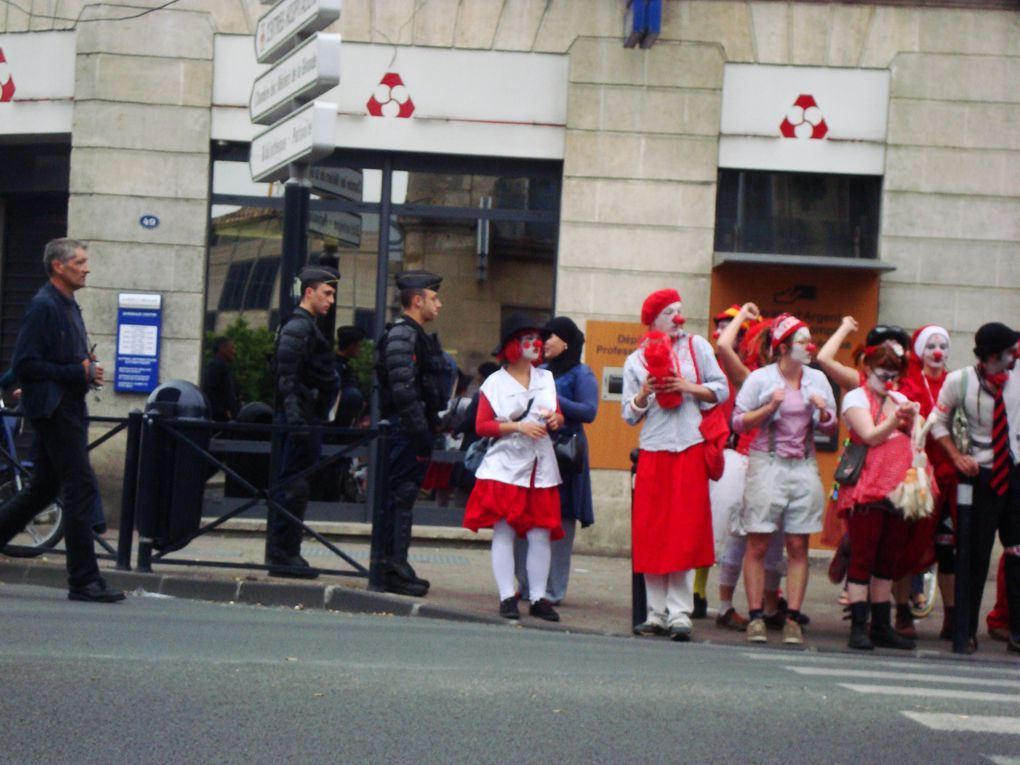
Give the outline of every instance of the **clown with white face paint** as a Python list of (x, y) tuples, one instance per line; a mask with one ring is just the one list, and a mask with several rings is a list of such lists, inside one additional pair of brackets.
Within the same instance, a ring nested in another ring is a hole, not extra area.
[[(1008, 605), (1008, 651), (1020, 653), (1020, 467), (1020, 371), (1016, 367), (1020, 333), (995, 321), (980, 327), (975, 336), (975, 365), (949, 373), (942, 386), (936, 406), (932, 431), (960, 474), (967, 477), (972, 485), (972, 527), (968, 581), (970, 585), (968, 613), (956, 613), (956, 619), (966, 619), (971, 651), (976, 649), (978, 618), (991, 551), (997, 531), (1002, 544), (1004, 553), (1005, 599)], [(970, 454), (960, 452), (951, 434), (953, 413), (959, 407), (965, 413), (971, 445)]]
[(479, 437), (493, 439), (475, 474), (476, 481), (466, 507), (463, 525), (475, 532), (482, 528), (493, 528), (492, 565), (500, 599), (499, 614), (514, 621), (520, 617), (514, 591), (514, 537), (528, 538), (527, 566), (531, 615), (547, 621), (560, 621), (546, 593), (551, 557), (550, 542), (563, 537), (558, 486), (561, 478), (549, 432), (561, 428), (565, 420), (558, 406), (554, 374), (540, 368), (542, 343), (540, 326), (522, 314), (514, 314), (503, 322), (500, 345), (493, 352), (504, 367), (489, 376), (481, 386), (475, 429)]
[(700, 431), (702, 412), (726, 400), (729, 386), (716, 360), (711, 345), (703, 338), (685, 333), (681, 297), (675, 289), (663, 289), (649, 295), (642, 306), (641, 321), (655, 335), (668, 340), (673, 361), (670, 373), (651, 375), (644, 346), (629, 354), (624, 366), (622, 418), (630, 425), (641, 425), (640, 448), (634, 492), (632, 519), (633, 571), (643, 574), (648, 608), (646, 621), (634, 627), (637, 635), (668, 635), (676, 641), (690, 640), (691, 628), (693, 569), (714, 563), (714, 547), (704, 440)]
[(814, 453), (814, 429), (833, 434), (838, 426), (832, 389), (823, 372), (807, 366), (815, 351), (807, 324), (786, 313), (775, 319), (770, 345), (775, 362), (752, 372), (742, 386), (734, 406), (733, 427), (739, 433), (759, 429), (751, 447), (739, 528), (749, 537), (744, 570), (750, 620), (746, 632), (750, 642), (768, 642), (763, 607), (765, 576), (764, 559), (771, 535), (780, 527), (784, 530), (787, 550), (787, 619), (783, 629), (783, 642), (793, 645), (803, 642), (799, 613), (806, 589), (808, 572), (807, 536), (822, 529), (823, 492)]

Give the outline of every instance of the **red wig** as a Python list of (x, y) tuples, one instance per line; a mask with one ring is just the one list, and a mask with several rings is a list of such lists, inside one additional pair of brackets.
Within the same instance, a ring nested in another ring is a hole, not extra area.
[[(527, 329), (513, 335), (507, 342), (496, 357), (499, 364), (512, 364), (519, 360), (523, 355), (523, 350), (521, 342), (521, 338), (526, 334), (537, 334), (539, 331), (532, 329)], [(543, 344), (541, 339), (537, 339), (535, 344), (539, 351), (539, 357), (532, 361), (532, 365), (537, 367), (543, 362)]]

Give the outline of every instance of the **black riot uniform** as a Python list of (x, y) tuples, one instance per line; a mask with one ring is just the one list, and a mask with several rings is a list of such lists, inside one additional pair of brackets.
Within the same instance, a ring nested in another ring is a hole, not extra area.
[[(320, 330), (315, 316), (303, 308), (297, 307), (278, 333), (275, 363), (277, 421), (290, 426), (319, 426), (325, 422), (338, 389), (338, 380), (332, 343)], [(308, 568), (308, 563), (300, 555), (302, 528), (276, 513), (268, 530), (267, 563), (301, 569)], [(281, 483), (310, 467), (318, 461), (321, 449), (321, 433), (297, 430), (286, 434), (283, 439), (283, 452), (279, 477)], [(309, 496), (309, 482), (303, 478), (291, 482), (273, 497), (293, 515), (303, 520)], [(303, 284), (311, 281), (334, 282), (340, 277), (334, 270), (324, 267), (308, 267), (298, 275)], [(312, 578), (317, 575), (314, 571), (276, 571), (279, 575)]]
[[(446, 408), (449, 396), (444, 384), (448, 376), (446, 363), (437, 335), (427, 333), (417, 321), (405, 314), (388, 328), (380, 342), (377, 369), (380, 384), (382, 415), (395, 426), (389, 443), (387, 486), (387, 511), (384, 515), (384, 551), (387, 563), (385, 581), (387, 590), (419, 597), (427, 593), (429, 582), (417, 576), (408, 562), (408, 550), (411, 542), (414, 502), (423, 481), (439, 424), (439, 413)], [(401, 290), (410, 288), (438, 290), (442, 278), (425, 271), (408, 271), (397, 276), (397, 285)]]

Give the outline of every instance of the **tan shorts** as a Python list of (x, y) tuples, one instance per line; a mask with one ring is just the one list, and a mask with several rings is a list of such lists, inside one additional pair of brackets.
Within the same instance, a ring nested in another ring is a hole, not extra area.
[(781, 527), (786, 534), (808, 534), (821, 531), (824, 493), (815, 458), (792, 459), (776, 457), (764, 452), (752, 451), (749, 458), (743, 505), (740, 518), (740, 532), (745, 533), (772, 533)]

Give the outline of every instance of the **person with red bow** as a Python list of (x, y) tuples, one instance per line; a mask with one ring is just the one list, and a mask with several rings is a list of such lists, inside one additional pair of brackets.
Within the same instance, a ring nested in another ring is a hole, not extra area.
[(641, 321), (649, 329), (640, 346), (625, 360), (622, 416), (628, 424), (641, 427), (632, 516), (632, 555), (634, 572), (643, 574), (648, 608), (647, 619), (633, 629), (637, 635), (668, 635), (676, 641), (689, 641), (692, 632), (693, 570), (714, 563), (714, 546), (708, 488), (709, 478), (705, 439), (701, 431), (703, 414), (728, 398), (728, 384), (707, 339), (686, 333), (681, 297), (675, 289), (664, 289), (651, 293), (642, 304)]
[(565, 419), (559, 409), (554, 374), (538, 367), (542, 360), (541, 325), (522, 314), (513, 314), (502, 323), (500, 345), (492, 352), (503, 366), (481, 385), (475, 431), (480, 437), (493, 439), (475, 473), (476, 482), (466, 505), (463, 526), (472, 530), (492, 528), (492, 567), (500, 597), (499, 614), (514, 621), (520, 618), (514, 584), (514, 539), (518, 536), (528, 538), (526, 565), (529, 589), (530, 615), (548, 621), (560, 621), (546, 593), (551, 561), (551, 541), (563, 538), (559, 493), (561, 478), (549, 433), (562, 427)]
[(737, 433), (759, 430), (750, 447), (743, 505), (739, 521), (739, 531), (748, 537), (744, 571), (750, 621), (746, 628), (749, 642), (768, 642), (763, 606), (765, 578), (764, 560), (771, 535), (781, 527), (785, 535), (787, 554), (787, 616), (783, 629), (783, 643), (798, 644), (803, 642), (800, 611), (806, 590), (808, 574), (808, 536), (820, 530), (824, 495), (815, 457), (814, 429), (831, 434), (838, 428), (833, 390), (823, 372), (808, 366), (815, 351), (808, 326), (793, 315), (781, 314), (774, 322), (770, 344), (773, 362), (752, 372), (743, 383), (734, 406), (733, 427)]
[[(997, 531), (1005, 554), (1004, 570), (1009, 618), (1008, 651), (1020, 653), (1020, 469), (1020, 371), (1016, 366), (1020, 333), (1001, 323), (995, 322), (981, 326), (975, 336), (975, 365), (951, 372), (944, 381), (935, 409), (935, 421), (932, 432), (951, 459), (957, 471), (972, 483), (972, 526), (969, 571), (957, 573), (968, 576), (969, 586), (969, 613), (957, 613), (956, 618), (966, 618), (970, 637), (969, 652), (977, 650), (977, 631), (980, 608), (991, 551)], [(970, 453), (963, 452), (953, 439), (952, 420), (956, 408), (963, 408)]]

